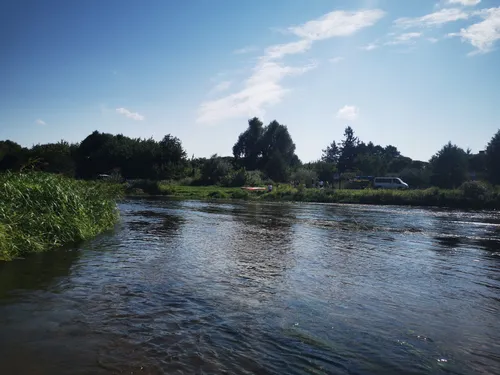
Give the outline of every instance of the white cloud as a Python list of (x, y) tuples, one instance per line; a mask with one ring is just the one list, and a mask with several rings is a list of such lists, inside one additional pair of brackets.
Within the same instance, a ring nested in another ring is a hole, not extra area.
[(386, 14), (382, 10), (376, 9), (371, 10), (364, 10), (355, 12), (335, 11), (329, 13), (315, 20), (310, 21), (298, 26), (288, 28), (289, 31), (298, 36), (305, 39), (316, 40), (320, 40), (327, 39), (338, 36), (348, 36), (362, 29), (373, 25), (382, 18)]
[(339, 57), (336, 57), (329, 59), (329, 62), (335, 64), (340, 62), (344, 60), (344, 57), (337, 56)]
[(257, 51), (259, 49), (255, 46), (247, 46), (233, 51), (234, 54), (245, 54)]
[(359, 116), (359, 110), (360, 109), (355, 106), (351, 105), (345, 105), (345, 106), (339, 109), (336, 116), (337, 118), (350, 121), (355, 121)]
[(392, 40), (386, 43), (386, 45), (394, 45), (407, 44), (411, 44), (415, 42), (415, 39), (422, 37), (422, 33), (418, 32), (412, 32), (410, 33), (405, 33), (397, 36)]
[(485, 9), (475, 13), (485, 19), (478, 23), (472, 25), (466, 28), (461, 29), (459, 33), (452, 33), (448, 36), (459, 36), (464, 41), (469, 43), (477, 49), (470, 54), (486, 53), (492, 51), (495, 44), (500, 38), (500, 7), (495, 8)]
[(307, 22), (302, 25), (288, 28), (287, 31), (300, 37), (297, 41), (269, 46), (258, 60), (250, 75), (242, 84), (242, 89), (219, 99), (205, 101), (200, 105), (197, 122), (202, 123), (214, 123), (231, 118), (240, 117), (260, 116), (264, 115), (266, 109), (280, 102), (290, 90), (282, 86), (282, 82), (286, 77), (303, 74), (315, 68), (317, 65), (314, 61), (306, 65), (294, 67), (289, 66), (282, 61), (286, 56), (303, 53), (311, 48), (314, 41), (327, 39), (337, 36), (348, 36), (364, 28), (372, 25), (385, 15), (382, 10), (363, 10), (358, 12), (351, 12), (337, 11), (329, 13), (318, 19)]
[(282, 87), (280, 83), (286, 76), (302, 74), (316, 67), (314, 63), (301, 67), (290, 67), (278, 62), (268, 61), (261, 61), (254, 69), (253, 73), (244, 83), (244, 88), (240, 91), (219, 99), (203, 102), (200, 107), (197, 122), (202, 123), (211, 123), (237, 117), (244, 117), (261, 116), (265, 113), (265, 109), (280, 102), (284, 96), (289, 90)]
[(227, 90), (231, 87), (232, 83), (231, 81), (223, 81), (219, 83), (208, 93), (211, 95), (219, 93)]
[(360, 47), (362, 49), (366, 51), (371, 51), (377, 49), (379, 46), (375, 43), (370, 43), (370, 44)]
[(438, 11), (421, 17), (411, 18), (406, 17), (397, 19), (393, 22), (396, 26), (404, 28), (425, 27), (438, 26), (450, 22), (466, 19), (470, 16), (461, 9), (451, 8), (449, 9), (443, 9)]
[(440, 40), (439, 39), (434, 37), (431, 37), (427, 38), (428, 41), (432, 43), (436, 43)]
[(447, 4), (453, 5), (458, 4), (465, 6), (474, 6), (480, 3), (482, 1), (480, 0), (447, 0)]
[(296, 42), (289, 43), (276, 45), (268, 47), (265, 52), (266, 53), (265, 58), (272, 59), (278, 59), (282, 58), (287, 55), (291, 54), (295, 54), (302, 53), (311, 48), (312, 44), (312, 41), (304, 39), (305, 40), (300, 40)]
[(125, 108), (118, 108), (117, 107), (116, 112), (126, 116), (127, 117), (135, 120), (140, 121), (144, 120), (145, 117), (136, 112), (132, 112)]
[(35, 122), (36, 124), (41, 125), (46, 125), (46, 122), (41, 119), (37, 119)]

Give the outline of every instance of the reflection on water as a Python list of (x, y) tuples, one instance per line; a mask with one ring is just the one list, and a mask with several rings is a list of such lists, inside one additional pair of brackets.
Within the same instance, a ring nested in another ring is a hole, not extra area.
[(500, 331), (497, 327), (500, 305), (500, 215), (494, 213), (340, 205), (182, 202), (156, 199), (131, 201), (121, 204), (122, 220), (115, 230), (74, 249), (47, 253), (0, 265), (0, 357), (3, 373), (35, 374), (164, 373), (290, 374), (443, 374), (500, 373)]

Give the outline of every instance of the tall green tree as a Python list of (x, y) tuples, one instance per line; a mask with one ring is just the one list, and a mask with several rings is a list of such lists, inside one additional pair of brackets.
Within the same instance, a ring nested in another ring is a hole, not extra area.
[(0, 172), (8, 170), (14, 171), (18, 171), (23, 165), (27, 160), (27, 150), (20, 145), (15, 142), (8, 140), (0, 141)]
[(486, 150), (486, 163), (488, 178), (491, 183), (496, 184), (500, 184), (500, 129), (493, 137), (488, 144)]
[(341, 144), (341, 150), (338, 162), (338, 170), (342, 173), (349, 171), (353, 171), (355, 166), (355, 160), (357, 153), (357, 148), (359, 144), (359, 140), (354, 134), (353, 130), (350, 126), (346, 126), (344, 133), (344, 138)]
[(248, 121), (248, 126), (247, 130), (239, 135), (238, 139), (233, 148), (233, 155), (237, 163), (248, 170), (254, 170), (258, 168), (261, 156), (262, 156), (262, 148), (261, 141), (264, 130), (262, 121), (255, 117)]
[(429, 162), (432, 170), (431, 183), (436, 186), (443, 188), (458, 188), (467, 178), (468, 158), (465, 151), (459, 147), (450, 142), (433, 156)]
[(30, 159), (34, 162), (33, 166), (37, 169), (45, 172), (63, 174), (70, 177), (74, 177), (76, 165), (74, 158), (74, 154), (78, 145), (71, 145), (63, 140), (57, 143), (41, 144), (33, 146), (29, 152)]
[(336, 165), (338, 162), (341, 150), (340, 149), (335, 140), (331, 142), (331, 144), (326, 147), (326, 149), (322, 150), (323, 153), (321, 159), (323, 162), (330, 163)]

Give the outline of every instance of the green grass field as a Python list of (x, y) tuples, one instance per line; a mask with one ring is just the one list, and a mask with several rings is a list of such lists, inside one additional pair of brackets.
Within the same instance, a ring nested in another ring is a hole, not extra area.
[(214, 186), (182, 186), (170, 184), (155, 183), (154, 188), (145, 194), (162, 195), (183, 199), (235, 199), (300, 202), (342, 203), (359, 204), (401, 205), (416, 206), (432, 206), (471, 209), (500, 209), (500, 195), (497, 190), (483, 191), (454, 189), (448, 190), (433, 188), (422, 190), (383, 190), (365, 189), (361, 190), (343, 189), (297, 189), (284, 184), (275, 186), (272, 192), (247, 192), (239, 188), (229, 188)]
[(38, 252), (90, 238), (112, 227), (118, 219), (118, 213), (116, 207), (116, 200), (122, 192), (122, 186), (107, 183), (79, 181), (52, 174), (39, 173), (15, 174), (8, 173), (0, 175), (0, 260), (8, 260), (32, 252)]

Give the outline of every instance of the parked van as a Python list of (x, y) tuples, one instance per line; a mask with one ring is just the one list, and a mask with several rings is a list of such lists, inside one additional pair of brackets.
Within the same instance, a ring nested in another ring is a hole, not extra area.
[(377, 189), (377, 188), (382, 189), (407, 189), (409, 188), (408, 184), (403, 181), (399, 178), (395, 177), (376, 177), (373, 181), (373, 187)]

